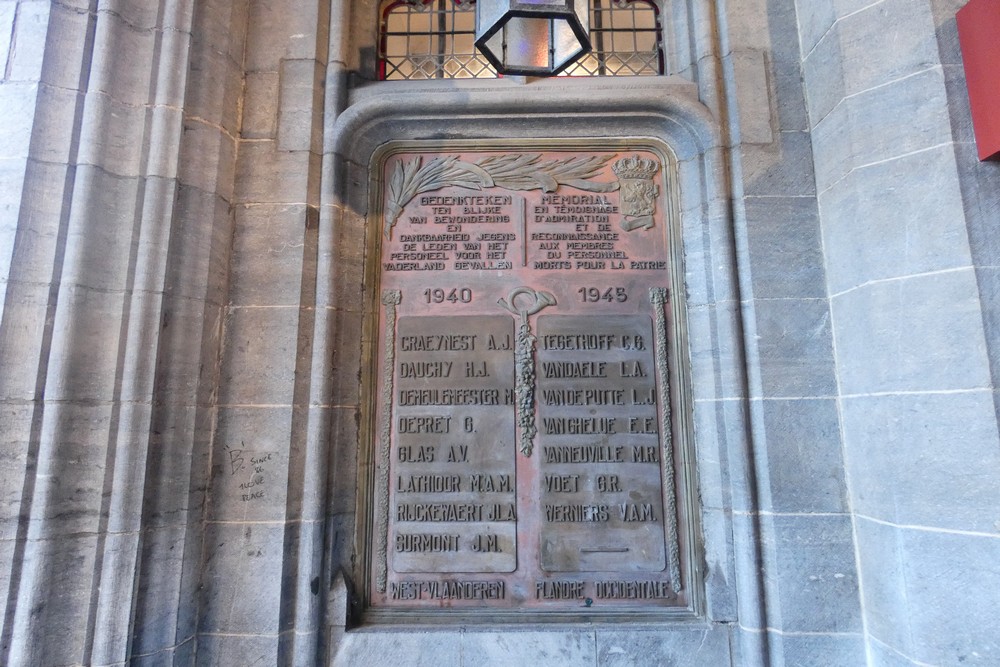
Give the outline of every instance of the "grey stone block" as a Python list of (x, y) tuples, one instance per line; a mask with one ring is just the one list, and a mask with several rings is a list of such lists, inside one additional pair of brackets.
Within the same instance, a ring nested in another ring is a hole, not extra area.
[(87, 93), (83, 109), (83, 120), (80, 136), (79, 161), (81, 165), (92, 165), (117, 176), (135, 177), (141, 175), (146, 133), (146, 108), (123, 103), (100, 92)]
[(192, 638), (178, 645), (148, 653), (133, 655), (130, 664), (136, 667), (162, 667), (166, 665), (196, 665), (196, 641)]
[[(387, 665), (406, 665), (414, 667), (450, 667), (463, 665), (463, 637), (458, 631), (425, 631), (416, 630), (408, 632), (394, 631), (373, 633), (367, 632), (356, 632), (344, 634), (342, 640), (335, 646), (331, 646), (331, 667), (383, 667)], [(470, 661), (478, 659), (478, 654), (469, 655)]]
[[(593, 664), (603, 667), (646, 667), (650, 665), (669, 665), (673, 667), (701, 667), (707, 665), (731, 665), (729, 628), (724, 624), (688, 628), (674, 627), (643, 631), (629, 631), (601, 630), (597, 631), (597, 660)], [(565, 662), (552, 664), (582, 664), (582, 660), (578, 663)]]
[[(212, 435), (211, 429), (214, 423), (214, 410), (164, 403), (158, 404), (153, 417), (149, 439), (150, 455), (147, 459), (145, 505), (143, 509), (144, 527), (151, 530), (183, 525), (192, 519), (192, 515), (201, 516), (209, 465), (207, 449)], [(182, 400), (184, 396), (176, 395), (175, 399)]]
[(142, 180), (141, 210), (137, 212), (139, 228), (136, 235), (133, 277), (133, 304), (143, 303), (142, 315), (135, 314), (136, 326), (150, 327), (152, 320), (158, 317), (160, 306), (151, 307), (141, 300), (151, 298), (156, 299), (164, 293), (170, 246), (171, 224), (174, 220), (173, 212), (177, 199), (177, 180), (154, 177), (147, 177)]
[[(359, 449), (358, 434), (358, 411), (353, 408), (334, 408), (327, 410), (313, 409), (317, 413), (316, 420), (323, 414), (331, 421), (330, 436), (330, 458), (329, 462), (331, 482), (328, 503), (330, 513), (348, 513), (354, 511), (357, 496), (356, 487)], [(368, 446), (365, 442), (360, 446)]]
[(311, 151), (318, 154), (323, 150), (320, 129), (322, 125), (321, 110), (322, 112), (323, 69), (314, 59), (300, 60), (284, 59), (281, 63), (279, 80), (280, 84), (279, 110), (277, 132), (277, 145), (279, 150), (294, 151)]
[(68, 209), (74, 169), (63, 165), (51, 165), (27, 160), (24, 178), (20, 211), (16, 218), (17, 232), (11, 258), (10, 280), (47, 285), (53, 278), (59, 226), (64, 209)]
[(982, 307), (984, 330), (991, 373), (991, 377), (994, 387), (1000, 386), (1000, 340), (1000, 268), (993, 267), (977, 268), (976, 273)]
[[(118, 365), (118, 350), (124, 299), (122, 293), (111, 293), (89, 288), (64, 285), (61, 289), (52, 332), (50, 360), (48, 366), (48, 379), (45, 386), (45, 397), (50, 400), (75, 401), (110, 401), (114, 399), (116, 369)], [(93, 344), (99, 340), (101, 345)]]
[[(705, 210), (704, 204), (700, 204), (694, 209), (683, 214), (681, 236), (684, 240), (683, 250), (685, 275), (683, 288), (686, 293), (686, 301), (689, 307), (737, 301), (739, 292), (731, 215), (728, 210), (723, 211), (714, 203)], [(678, 286), (674, 294), (681, 294)], [(694, 183), (691, 187), (700, 187), (700, 184)]]
[(94, 16), (83, 7), (74, 7), (72, 2), (50, 3), (46, 43), (59, 46), (46, 51), (41, 74), (41, 81), (52, 86), (82, 91), (87, 73), (83, 66), (89, 66), (91, 59), (89, 52), (91, 47), (88, 41), (88, 25)]
[(769, 638), (772, 659), (775, 665), (781, 667), (855, 667), (867, 664), (864, 637), (859, 633), (831, 634), (783, 634), (771, 632)]
[(747, 218), (747, 243), (749, 248), (752, 289), (755, 298), (823, 298), (827, 295), (823, 264), (823, 255), (816, 199), (809, 197), (750, 197), (743, 200)]
[(92, 594), (96, 604), (94, 624), (102, 630), (95, 633), (89, 663), (96, 665), (109, 665), (123, 663), (128, 656), (129, 638), (131, 630), (131, 605), (136, 575), (137, 558), (140, 537), (137, 532), (120, 533), (110, 527), (100, 550), (100, 568), (96, 573), (100, 578), (95, 581), (96, 589)]
[(815, 159), (815, 171), (816, 185), (821, 201), (820, 211), (822, 216), (826, 214), (822, 204), (822, 195), (847, 175), (855, 167), (850, 136), (852, 128), (846, 104), (840, 104), (819, 121), (813, 120), (815, 126), (811, 135)]
[(736, 336), (739, 313), (738, 304), (731, 302), (717, 305), (692, 308), (688, 309), (688, 327), (693, 395), (694, 400), (710, 400), (744, 397), (746, 392), (745, 383), (741, 368), (742, 360), (741, 342)]
[(40, 0), (26, 0), (18, 4), (16, 21), (14, 27), (13, 42), (9, 58), (6, 62), (10, 80), (36, 81), (40, 78), (45, 48), (51, 2)]
[(697, 458), (696, 462), (701, 508), (732, 510), (742, 511), (748, 509), (748, 491), (745, 480), (744, 457), (747, 453), (748, 441), (747, 428), (748, 418), (746, 401), (739, 399), (716, 400), (699, 400), (694, 403), (694, 424)]
[(33, 159), (46, 162), (70, 164), (71, 160), (71, 151), (74, 145), (74, 131), (78, 130), (78, 114), (82, 111), (83, 95), (74, 90), (59, 88), (43, 83), (38, 88), (37, 101), (35, 112), (34, 125), (31, 132), (31, 143), (30, 148)]
[[(213, 360), (217, 359), (222, 308), (214, 304), (169, 296), (163, 299), (161, 329), (158, 344), (158, 358), (162, 363), (157, 369), (155, 392), (157, 399), (169, 405), (204, 405), (206, 400), (205, 392), (211, 391), (215, 381), (213, 375), (217, 370), (217, 365)], [(206, 386), (205, 382), (213, 383)]]
[(295, 59), (315, 59), (317, 52), (317, 44), (321, 32), (325, 40), (327, 26), (319, 22), (321, 13), (315, 3), (303, 4), (294, 4), (285, 0), (281, 2), (273, 2), (266, 0), (250, 0), (249, 20), (250, 29), (247, 38), (246, 71), (277, 71), (279, 61), (286, 58)]
[(761, 526), (765, 557), (765, 587), (777, 603), (768, 622), (784, 632), (860, 633), (862, 629), (861, 611), (850, 515), (772, 515), (764, 518)]
[(189, 56), (197, 68), (188, 75), (188, 83), (184, 103), (186, 113), (191, 117), (196, 117), (216, 126), (221, 126), (230, 137), (235, 137), (239, 131), (241, 96), (243, 92), (242, 71), (239, 64), (223, 53), (216, 50), (208, 43), (196, 40), (192, 43)]
[(858, 567), (863, 589), (862, 593), (865, 612), (866, 630), (868, 637), (905, 653), (910, 651), (912, 638), (908, 619), (909, 605), (901, 568), (902, 554), (898, 531), (896, 527), (858, 516), (854, 519), (857, 538)]
[(0, 4), (0, 62), (4, 62), (5, 68), (9, 58), (9, 52), (12, 37), (17, 6), (13, 1)]
[(204, 191), (195, 187), (181, 185), (177, 187), (176, 201), (173, 208), (173, 222), (171, 227), (170, 258), (166, 267), (165, 283), (172, 294), (178, 297), (222, 305), (228, 302), (229, 265), (233, 230), (233, 215), (228, 204), (220, 195)]
[(760, 402), (765, 432), (757, 445), (764, 450), (757, 468), (758, 474), (767, 478), (767, 489), (760, 501), (763, 509), (775, 512), (793, 513), (816, 512), (843, 512), (847, 510), (839, 420), (836, 402), (832, 399), (814, 399), (810, 400), (765, 400)]
[(220, 405), (291, 405), (294, 389), (299, 318), (299, 309), (290, 307), (268, 308), (234, 308), (226, 316), (219, 401)]
[(768, 21), (768, 0), (751, 0), (747, 2), (735, 3), (727, 5), (727, 23), (729, 42), (735, 50), (744, 49), (755, 49), (763, 51), (769, 50), (773, 47), (770, 37)]
[(278, 150), (274, 142), (267, 141), (241, 142), (239, 162), (237, 166), (235, 203), (304, 203), (316, 206), (315, 191), (309, 180), (318, 178), (320, 156), (305, 152), (288, 152)]
[[(295, 655), (294, 664), (303, 664), (303, 660), (309, 655), (309, 644), (315, 640), (301, 629), (319, 628), (325, 619), (321, 614), (325, 601), (322, 592), (321, 577), (327, 556), (324, 529), (325, 521), (304, 520), (291, 522), (285, 526), (284, 551), (286, 562), (284, 568), (286, 580), (282, 602), (283, 612), (281, 629), (283, 633), (283, 651)], [(305, 664), (312, 664), (315, 658), (313, 653)]]
[(807, 131), (811, 129), (806, 106), (802, 67), (801, 63), (797, 59), (792, 61), (782, 60), (775, 60), (770, 63), (773, 76), (776, 99), (778, 129), (784, 131)]
[(213, 447), (211, 502), (208, 515), (212, 521), (280, 521), (286, 518), (288, 498), (291, 419), (291, 407), (257, 407), (239, 408), (223, 407), (218, 410), (217, 424)]
[(180, 108), (165, 106), (156, 106), (149, 111), (149, 134), (146, 144), (145, 164), (143, 168), (143, 174), (148, 177), (175, 180), (178, 172), (179, 148), (183, 131), (183, 113)]
[(774, 139), (774, 124), (767, 63), (764, 52), (758, 49), (741, 48), (729, 55), (734, 76), (737, 107), (739, 118), (738, 124), (740, 141), (744, 144), (771, 144)]
[(995, 612), (996, 591), (1000, 588), (1000, 576), (996, 564), (1000, 558), (1000, 540), (994, 535), (969, 535), (904, 529), (899, 532), (904, 555), (903, 578), (908, 606), (905, 617), (912, 630), (913, 656), (916, 661), (933, 664), (987, 666), (996, 664), (1000, 658), (1000, 619)]
[[(827, 117), (845, 98), (844, 64), (840, 38), (840, 27), (832, 23), (830, 29), (825, 32), (811, 48), (806, 49), (804, 44), (802, 71), (808, 114), (812, 128), (817, 128)], [(820, 13), (830, 12), (830, 3), (803, 2), (799, 3), (815, 6)]]
[(0, 158), (24, 158), (28, 156), (28, 152), (38, 91), (38, 83), (18, 83), (2, 82), (0, 86), (0, 108), (5, 109), (5, 120), (0, 126)]
[(958, 143), (954, 145), (970, 245), (974, 263), (978, 266), (1000, 266), (1000, 239), (995, 232), (995, 222), (1000, 214), (1000, 172), (993, 163), (982, 163), (978, 161), (977, 153), (973, 143)]
[(317, 255), (317, 268), (319, 272), (316, 288), (317, 305), (332, 307), (346, 311), (359, 311), (363, 308), (364, 300), (365, 271), (364, 266), (366, 227), (363, 215), (334, 206), (324, 206), (320, 211), (319, 249)]
[(157, 27), (158, 17), (157, 7), (138, 5), (127, 0), (110, 0), (102, 4), (98, 9), (99, 19), (103, 19), (103, 14), (110, 14), (130, 27), (138, 31), (145, 31), (150, 32)]
[(836, 18), (839, 20), (871, 6), (872, 4), (871, 0), (833, 0)]
[(872, 281), (968, 266), (971, 262), (968, 235), (961, 215), (962, 201), (950, 147), (944, 147), (899, 158), (890, 162), (872, 165), (848, 175), (833, 187), (820, 195), (820, 208), (823, 215), (822, 230), (830, 294), (835, 295)]
[(852, 126), (851, 139), (854, 166), (860, 166), (876, 163), (920, 150), (935, 147), (952, 141), (944, 76), (940, 68), (935, 67), (854, 95), (845, 101), (849, 111)]
[(235, 226), (231, 266), (232, 286), (230, 292), (230, 303), (236, 305), (299, 305), (302, 297), (303, 273), (305, 258), (315, 253), (315, 238), (306, 228), (313, 221), (317, 213), (302, 205), (269, 205), (242, 206), (235, 208)]
[(931, 0), (931, 8), (941, 63), (946, 66), (951, 65), (960, 66), (962, 62), (962, 56), (958, 36), (956, 14), (966, 3), (961, 0)]
[(337, 436), (331, 429), (331, 417), (332, 409), (324, 407), (308, 407), (297, 405), (293, 410), (290, 467), (289, 502), (289, 513), (300, 517), (302, 521), (322, 524), (323, 519), (332, 506), (330, 498), (333, 484), (330, 476), (333, 469), (330, 460), (334, 446), (332, 439)]
[(201, 189), (218, 195), (228, 202), (233, 202), (233, 196), (236, 150), (236, 143), (234, 138), (217, 128), (189, 118), (185, 120), (180, 151), (178, 178), (182, 184)]
[[(967, 82), (964, 67), (960, 65), (942, 65), (947, 93), (953, 137), (956, 144), (975, 144), (974, 128), (971, 115)], [(966, 168), (974, 172), (979, 155), (973, 154), (972, 159), (967, 161), (963, 159), (963, 155), (957, 155), (960, 169), (965, 172)]]
[(357, 372), (362, 366), (362, 342), (363, 320), (361, 314), (347, 311), (332, 311), (324, 315), (333, 318), (334, 353), (331, 368), (332, 377), (331, 406), (338, 407), (359, 405), (361, 398)]
[[(277, 635), (279, 628), (280, 601), (283, 581), (284, 541), (285, 527), (283, 523), (208, 523), (206, 527), (205, 558), (201, 594), (202, 609), (199, 620), (200, 635), (219, 633), (256, 635)], [(235, 660), (236, 664), (249, 664)]]
[(49, 308), (50, 290), (48, 285), (42, 284), (12, 282), (7, 285), (3, 326), (0, 330), (0, 363), (5, 371), (0, 374), (0, 400), (11, 400), (29, 403), (39, 396), (39, 365), (45, 338), (46, 326), (50, 316)]
[(838, 24), (844, 61), (856, 64), (845, 71), (845, 93), (851, 95), (908, 76), (940, 62), (929, 3), (906, 0), (888, 0), (872, 4), (864, 0), (856, 12), (845, 16)]
[(141, 30), (131, 26), (118, 13), (98, 12), (88, 90), (103, 93), (120, 104), (132, 107), (140, 107), (150, 101), (152, 67), (147, 66), (134, 67), (136, 62), (153, 63), (156, 34), (151, 30)]
[(462, 665), (480, 665), (484, 667), (505, 667), (509, 665), (537, 662), (555, 667), (570, 667), (582, 664), (597, 664), (594, 632), (583, 630), (560, 632), (556, 631), (488, 632), (464, 631), (461, 636)]
[[(152, 98), (154, 105), (180, 108), (184, 106), (185, 92), (188, 80), (188, 70), (175, 64), (188, 62), (192, 41), (188, 25), (176, 28), (168, 28), (167, 24), (185, 20), (182, 15), (191, 11), (192, 5), (185, 3), (173, 3), (167, 11), (164, 19), (165, 25), (159, 36), (159, 66), (156, 71), (156, 78)], [(190, 22), (190, 15), (186, 20)]]
[(704, 542), (704, 568), (705, 592), (708, 620), (712, 622), (736, 622), (738, 618), (736, 575), (734, 568), (732, 515), (727, 511), (706, 509), (701, 512), (702, 531)]
[[(10, 274), (11, 260), (16, 234), (22, 192), (27, 163), (25, 159), (13, 158), (9, 159), (0, 159), (0, 280), (5, 284)], [(2, 313), (5, 290), (3, 288), (0, 292), (0, 313)]]
[(75, 405), (70, 403), (52, 403), (47, 406), (46, 416), (41, 428), (37, 470), (32, 505), (30, 509), (32, 521), (27, 535), (31, 538), (49, 538), (58, 539), (75, 534), (97, 535), (108, 512), (102, 501), (105, 493), (105, 485), (111, 483), (105, 472), (108, 462), (108, 441), (111, 430), (112, 414), (111, 406), (106, 404), (95, 407)]
[(899, 653), (897, 649), (882, 642), (873, 636), (868, 636), (867, 649), (870, 659), (869, 664), (875, 665), (879, 667), (921, 667), (920, 664)]
[[(21, 404), (2, 402), (0, 406), (0, 541), (6, 542), (16, 538), (18, 521), (22, 508), (22, 495), (27, 468), (27, 460), (32, 421), (35, 413), (35, 406), (31, 404)], [(10, 563), (13, 561), (5, 560), (0, 562)]]
[(97, 538), (93, 533), (85, 535), (65, 535), (53, 540), (29, 540), (25, 547), (20, 592), (18, 596), (13, 631), (13, 640), (6, 655), (11, 665), (58, 665), (81, 664), (86, 647), (87, 624), (79, 621), (87, 615), (91, 598), (91, 577), (80, 574), (93, 572)]
[(803, 132), (779, 132), (774, 143), (764, 146), (742, 146), (744, 191), (747, 196), (814, 196), (816, 192), (816, 182), (813, 170), (813, 155), (810, 135)]
[(129, 277), (130, 261), (135, 243), (134, 234), (135, 223), (142, 184), (139, 178), (124, 178), (95, 167), (82, 165), (77, 168), (75, 186), (66, 236), (65, 257), (61, 276), (63, 282), (109, 292), (125, 289)]
[[(344, 573), (355, 571), (355, 554), (354, 543), (356, 523), (354, 510), (346, 513), (328, 514), (325, 522), (327, 542), (330, 546), (328, 553), (331, 571), (335, 573)], [(346, 597), (343, 604), (330, 614), (348, 613)], [(325, 584), (333, 586), (331, 581)], [(334, 574), (334, 579), (340, 575)]]
[(761, 389), (765, 398), (814, 397), (835, 396), (837, 389), (834, 374), (829, 303), (824, 299), (783, 299), (779, 300), (759, 300), (755, 302), (757, 348)]
[(803, 59), (807, 58), (820, 40), (832, 27), (836, 18), (834, 2), (814, 2), (810, 0), (795, 0), (800, 45)]
[(278, 93), (278, 74), (275, 70), (247, 73), (245, 81), (245, 94), (242, 120), (241, 135), (244, 139), (276, 139), (279, 94)]
[[(1, 538), (0, 541), (0, 556), (5, 564), (13, 564), (18, 556), (14, 539)], [(10, 589), (12, 584), (11, 577), (10, 566), (5, 565), (3, 572), (4, 576), (0, 578), (0, 594), (5, 600), (9, 599)], [(9, 605), (5, 604), (0, 612), (0, 623), (4, 623), (5, 626), (13, 620), (13, 616), (16, 610), (13, 605)]]
[(1000, 478), (1000, 452), (992, 392), (986, 389), (974, 392), (845, 398), (842, 402), (844, 434), (855, 508), (860, 513), (885, 521), (906, 525), (936, 526), (944, 529), (994, 532), (1000, 511), (1000, 495), (995, 491), (994, 481)]
[(278, 664), (278, 637), (274, 635), (265, 635), (254, 632), (243, 636), (233, 636), (225, 634), (202, 633), (197, 637), (196, 667), (227, 667), (231, 665)]
[(232, 2), (228, 0), (207, 0), (196, 4), (193, 15), (192, 28), (193, 42), (204, 44), (207, 48), (225, 55), (237, 65), (243, 62), (248, 26), (248, 1)]
[[(767, 24), (761, 26), (761, 30), (766, 30), (770, 41), (770, 53), (773, 60), (797, 63), (801, 61), (800, 42), (798, 38), (798, 17), (794, 1), (782, 0), (767, 0), (765, 10)], [(734, 11), (730, 6), (729, 11)]]
[(977, 389), (987, 387), (990, 383), (980, 303), (974, 273), (971, 269), (918, 276), (867, 285), (831, 300), (836, 326), (835, 333), (842, 393), (847, 395), (881, 392), (964, 389)]

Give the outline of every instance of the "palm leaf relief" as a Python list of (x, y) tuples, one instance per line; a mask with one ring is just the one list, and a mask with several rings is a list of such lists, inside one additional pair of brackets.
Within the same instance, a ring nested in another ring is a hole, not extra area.
[(591, 180), (601, 172), (611, 157), (580, 157), (541, 161), (541, 154), (515, 154), (485, 157), (477, 163), (462, 161), (453, 156), (435, 158), (425, 165), (419, 156), (408, 162), (397, 161), (389, 180), (389, 197), (385, 212), (384, 233), (388, 239), (404, 207), (419, 194), (451, 186), (477, 190), (494, 187), (517, 191), (540, 189), (544, 192), (555, 192), (561, 184), (589, 192), (611, 192), (619, 189), (619, 182), (599, 182)]

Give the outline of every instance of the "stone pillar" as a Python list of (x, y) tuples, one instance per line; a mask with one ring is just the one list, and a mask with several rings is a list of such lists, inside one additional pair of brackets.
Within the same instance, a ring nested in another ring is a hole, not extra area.
[(720, 5), (721, 72), (718, 79), (725, 94), (720, 112), (729, 136), (736, 247), (739, 265), (738, 297), (743, 322), (751, 429), (750, 448), (757, 507), (737, 508), (737, 522), (759, 522), (761, 563), (764, 572), (763, 615), (758, 626), (743, 631), (766, 635), (770, 665), (803, 665), (822, 654), (826, 665), (857, 665), (863, 661), (862, 627), (851, 520), (843, 471), (830, 310), (826, 288), (811, 141), (803, 93), (795, 7), (789, 0), (757, 0)]
[(242, 70), (229, 78), (215, 64), (243, 54), (238, 4), (166, 0), (156, 3), (51, 3), (46, 28), (34, 46), (44, 50), (21, 205), (18, 214), (0, 336), (5, 443), (12, 454), (5, 462), (5, 547), (9, 548), (3, 640), (4, 661), (14, 664), (118, 664), (133, 655), (174, 655), (181, 663), (193, 660), (195, 607), (189, 604), (199, 584), (206, 448), (213, 419), (221, 305), (225, 293), (231, 226), (227, 192), (232, 190), (233, 141), (226, 141), (222, 118), (237, 108)]
[(810, 126), (812, 130), (848, 480), (853, 511), (869, 664), (992, 664), (1000, 653), (1000, 630), (994, 613), (1000, 584), (995, 565), (1000, 553), (996, 530), (1000, 454), (990, 364), (995, 355), (995, 241), (997, 166), (977, 164), (970, 144), (954, 22), (959, 2), (887, 0), (873, 3), (798, 2), (799, 20)]

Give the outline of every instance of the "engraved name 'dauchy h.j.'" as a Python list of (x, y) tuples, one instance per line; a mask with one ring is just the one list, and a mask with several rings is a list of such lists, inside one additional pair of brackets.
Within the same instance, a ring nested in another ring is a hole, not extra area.
[(670, 299), (680, 272), (672, 250), (676, 211), (672, 162), (667, 151), (655, 145), (595, 144), (481, 147), (457, 143), (429, 150), (416, 143), (392, 146), (376, 158), (372, 207), (379, 231), (369, 248), (371, 366), (367, 385), (371, 404), (363, 437), (369, 448), (363, 540), (366, 608), (376, 613), (515, 614), (567, 617), (693, 610), (692, 533), (694, 526), (685, 419), (684, 371), (677, 334), (681, 312)]

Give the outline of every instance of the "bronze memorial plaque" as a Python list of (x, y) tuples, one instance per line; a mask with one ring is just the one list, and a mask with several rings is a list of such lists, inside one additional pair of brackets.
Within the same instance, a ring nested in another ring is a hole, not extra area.
[(695, 524), (681, 305), (671, 298), (681, 282), (674, 164), (668, 151), (654, 142), (608, 142), (584, 146), (551, 142), (533, 149), (438, 142), (432, 151), (416, 143), (391, 145), (376, 155), (372, 211), (379, 233), (369, 246), (370, 320), (367, 338), (371, 368), (364, 381), (369, 405), (362, 436), (370, 445), (364, 479), (363, 547), (366, 609), (397, 618), (439, 610), (463, 619), (479, 610), (495, 621), (513, 617), (583, 618), (645, 613), (682, 615), (697, 612), (698, 575), (694, 556)]

